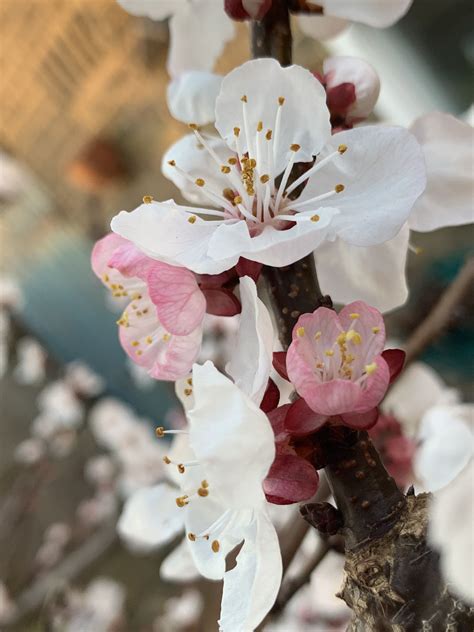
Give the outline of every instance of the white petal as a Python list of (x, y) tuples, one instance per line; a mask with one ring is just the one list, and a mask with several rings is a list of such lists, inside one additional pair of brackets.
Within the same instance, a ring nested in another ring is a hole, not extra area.
[(145, 550), (151, 549), (165, 544), (174, 538), (184, 527), (183, 512), (176, 506), (176, 498), (179, 494), (177, 489), (165, 483), (156, 486), (143, 488), (135, 492), (126, 500), (125, 505), (117, 525), (118, 534), (132, 546)]
[[(170, 22), (170, 48), (168, 60), (168, 71), (172, 78), (188, 70), (212, 70), (215, 62), (222, 52), (225, 45), (234, 35), (234, 26), (232, 20), (225, 14), (223, 3), (218, 0), (200, 0), (196, 2), (183, 2), (179, 0), (179, 10), (175, 10)], [(177, 2), (173, 0), (175, 7)]]
[(220, 618), (219, 623), (221, 632), (249, 632), (254, 631), (274, 604), (280, 587), (282, 574), (282, 564), (278, 538), (274, 526), (266, 515), (261, 512), (256, 520), (245, 532), (245, 542), (237, 557), (237, 565), (225, 574)]
[(199, 573), (194, 562), (185, 538), (171, 552), (163, 561), (160, 567), (160, 576), (162, 580), (173, 582), (189, 582), (199, 578)]
[(155, 20), (163, 20), (172, 15), (176, 10), (176, 0), (117, 0), (118, 4), (125, 10), (132, 15), (137, 16), (148, 17)]
[(370, 64), (363, 60), (355, 57), (339, 56), (326, 58), (323, 63), (323, 70), (327, 90), (344, 83), (352, 83), (355, 87), (355, 92), (356, 100), (349, 108), (348, 116), (346, 118), (348, 122), (355, 121), (368, 117), (373, 110), (378, 98), (380, 90), (380, 80), (375, 70)]
[(315, 252), (315, 257), (319, 281), (322, 292), (329, 294), (336, 303), (346, 304), (358, 300), (362, 300), (383, 312), (392, 310), (404, 304), (408, 296), (405, 272), (405, 265), (408, 248), (409, 230), (406, 224), (397, 236), (382, 244), (367, 247), (353, 246), (339, 239), (322, 244)]
[[(204, 179), (206, 183), (211, 183), (214, 190), (221, 192), (230, 185), (229, 179), (221, 172), (219, 167), (206, 150), (198, 141), (194, 134), (187, 134), (169, 148), (162, 159), (162, 173), (178, 187), (185, 198), (191, 202), (209, 207), (215, 206), (203, 192), (201, 188), (188, 180), (174, 167), (170, 165), (168, 161), (175, 161), (177, 166), (188, 174), (194, 180), (198, 178)], [(217, 137), (206, 139), (209, 145), (220, 158), (222, 165), (226, 163), (231, 153), (226, 143)]]
[(334, 16), (365, 24), (379, 28), (384, 28), (390, 26), (396, 22), (407, 12), (411, 5), (413, 0), (371, 0), (319, 0), (318, 4), (322, 6), (326, 15)]
[[(194, 541), (188, 539), (188, 547), (198, 571), (206, 578), (215, 580), (222, 579), (225, 573), (226, 565), (226, 557), (243, 539), (243, 529), (242, 524), (248, 523), (249, 512), (238, 512), (228, 511), (218, 503), (214, 502), (212, 488), (210, 487), (210, 496), (192, 501), (186, 509), (186, 532), (197, 535)], [(219, 543), (218, 549), (213, 549), (213, 543)], [(197, 537), (203, 534), (209, 537)]]
[(232, 377), (236, 385), (259, 406), (266, 389), (272, 365), (274, 338), (273, 328), (270, 315), (264, 304), (258, 297), (255, 282), (249, 277), (240, 278), (240, 296), (242, 309), (236, 347), (230, 362), (226, 368), (227, 373)]
[(299, 199), (303, 201), (333, 189), (338, 184), (343, 184), (346, 188), (333, 199), (333, 205), (342, 212), (332, 221), (332, 230), (343, 240), (354, 245), (367, 246), (383, 243), (396, 235), (407, 220), (415, 202), (424, 190), (426, 180), (424, 160), (419, 144), (411, 133), (402, 128), (377, 125), (361, 127), (335, 134), (319, 156), (320, 160), (343, 144), (347, 146), (347, 151), (342, 155), (338, 155), (311, 178)]
[(448, 114), (436, 112), (419, 117), (410, 128), (420, 143), (424, 154), (427, 170), (427, 187), (422, 197), (417, 202), (409, 220), (410, 229), (425, 232), (448, 226), (453, 226), (472, 223), (474, 219), (473, 202), (474, 196), (473, 173), (473, 160), (474, 132), (472, 127)]
[(185, 123), (194, 123), (198, 125), (204, 125), (214, 122), (215, 116), (215, 104), (222, 82), (222, 76), (210, 72), (193, 70), (186, 72), (174, 79), (168, 84), (167, 93), (167, 101), (170, 112), (174, 118)]
[(474, 405), (465, 404), (456, 406), (439, 406), (431, 408), (422, 418), (418, 438), (421, 443), (415, 456), (414, 467), (418, 479), (422, 481), (426, 491), (436, 491), (449, 483), (462, 471), (474, 454), (474, 435), (471, 427), (474, 422)]
[(467, 602), (474, 603), (474, 567), (472, 563), (474, 555), (474, 541), (472, 525), (474, 521), (474, 508), (472, 488), (474, 477), (474, 458), (456, 479), (448, 486), (434, 495), (434, 501), (431, 506), (431, 515), (429, 535), (434, 544), (441, 551), (441, 564), (444, 575), (451, 584), (450, 588)]
[(349, 22), (344, 19), (335, 17), (318, 15), (301, 15), (297, 17), (299, 26), (301, 30), (304, 34), (317, 40), (329, 39), (338, 35), (344, 31), (349, 26)]
[(249, 150), (249, 144), (245, 137), (242, 96), (248, 97), (246, 106), (250, 143), (250, 155), (255, 158), (255, 144), (256, 132), (259, 122), (263, 122), (263, 130), (272, 129), (275, 134), (275, 123), (279, 97), (285, 97), (285, 103), (282, 107), (281, 120), (276, 150), (275, 168), (277, 173), (283, 170), (291, 155), (290, 145), (297, 144), (301, 146), (298, 156), (299, 161), (311, 160), (313, 155), (318, 153), (330, 136), (329, 113), (326, 106), (326, 94), (321, 84), (309, 71), (298, 66), (282, 68), (277, 61), (268, 58), (249, 61), (229, 73), (223, 80), (221, 90), (216, 103), (216, 127), (221, 135), (233, 149), (235, 145), (234, 127), (240, 127), (239, 143), (243, 152)]
[[(272, 266), (280, 267), (288, 265), (300, 259), (310, 253), (321, 244), (332, 229), (333, 218), (339, 213), (337, 209), (326, 207), (321, 207), (310, 211), (300, 212), (298, 217), (307, 217), (308, 221), (298, 221), (295, 226), (287, 230), (278, 230), (271, 226), (266, 226), (262, 232), (258, 235), (251, 237), (246, 223), (242, 221), (231, 224), (223, 224), (216, 231), (209, 243), (209, 255), (218, 261), (222, 257), (242, 256), (248, 259)], [(310, 221), (310, 217), (316, 214), (320, 216), (320, 220), (316, 222)]]
[(228, 269), (237, 263), (239, 255), (218, 260), (210, 258), (207, 253), (210, 239), (218, 226), (215, 222), (203, 220), (198, 217), (192, 225), (188, 220), (190, 216), (172, 201), (160, 203), (143, 204), (131, 212), (122, 211), (112, 219), (111, 226), (112, 230), (133, 242), (137, 247), (150, 257), (172, 264), (186, 267), (194, 272), (216, 274)]
[(397, 381), (391, 387), (383, 403), (383, 411), (387, 414), (393, 414), (403, 425), (404, 433), (411, 437), (416, 437), (422, 417), (429, 408), (438, 404), (452, 403), (457, 401), (457, 393), (451, 389), (448, 389), (436, 372), (424, 363), (417, 362), (412, 364), (405, 370)]
[(190, 443), (198, 460), (205, 469), (211, 492), (215, 489), (222, 503), (228, 507), (237, 509), (260, 506), (264, 499), (262, 483), (274, 459), (275, 454), (274, 435), (268, 418), (233, 382), (218, 371), (211, 362), (206, 362), (203, 366), (195, 365), (193, 371), (195, 406), (188, 414), (190, 425)]

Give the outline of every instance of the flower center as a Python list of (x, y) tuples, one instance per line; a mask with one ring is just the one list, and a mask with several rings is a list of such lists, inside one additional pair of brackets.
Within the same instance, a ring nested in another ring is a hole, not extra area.
[[(304, 221), (319, 222), (320, 214), (312, 212), (320, 207), (320, 202), (341, 193), (345, 188), (343, 184), (336, 184), (333, 189), (309, 199), (299, 202), (292, 200), (291, 195), (312, 176), (337, 156), (344, 154), (347, 150), (347, 146), (342, 144), (333, 152), (321, 160), (316, 159), (312, 167), (290, 184), (290, 177), (301, 149), (300, 145), (294, 143), (290, 145), (290, 157), (277, 185), (278, 172), (276, 166), (280, 142), (281, 117), (285, 102), (285, 97), (279, 97), (275, 119), (271, 128), (265, 128), (263, 121), (258, 122), (256, 129), (252, 130), (249, 124), (248, 109), (249, 105), (247, 95), (241, 97), (243, 128), (236, 126), (233, 131), (235, 141), (236, 151), (224, 164), (196, 124), (189, 124), (200, 144), (208, 153), (221, 173), (225, 175), (229, 185), (220, 191), (218, 185), (201, 177), (194, 178), (181, 169), (174, 159), (167, 163), (177, 170), (183, 178), (199, 188), (212, 204), (220, 206), (220, 210), (199, 210), (189, 207), (179, 207), (190, 214), (188, 221), (192, 224), (196, 222), (196, 215), (206, 215), (218, 218), (221, 223), (231, 223), (240, 220), (246, 221), (252, 236), (257, 235), (267, 224), (279, 229), (288, 228), (293, 223)], [(248, 150), (243, 151), (242, 137)]]

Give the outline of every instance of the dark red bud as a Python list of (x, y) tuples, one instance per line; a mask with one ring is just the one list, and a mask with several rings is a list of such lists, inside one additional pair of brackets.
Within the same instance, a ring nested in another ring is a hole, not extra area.
[(327, 535), (335, 535), (343, 526), (343, 518), (341, 512), (331, 504), (326, 502), (319, 503), (312, 503), (304, 505), (300, 508), (301, 515), (305, 520), (322, 534)]
[(206, 311), (207, 313), (219, 316), (233, 316), (241, 312), (241, 305), (239, 301), (232, 291), (225, 289), (216, 289), (206, 288), (202, 290), (206, 300)]

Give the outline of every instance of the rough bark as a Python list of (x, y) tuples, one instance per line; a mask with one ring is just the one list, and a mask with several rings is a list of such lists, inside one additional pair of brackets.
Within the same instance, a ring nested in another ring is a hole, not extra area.
[[(341, 531), (345, 540), (346, 559), (344, 584), (339, 594), (353, 611), (349, 632), (446, 632), (462, 632), (474, 629), (474, 612), (450, 595), (440, 572), (438, 555), (428, 546), (427, 535), (429, 494), (404, 496), (386, 471), (367, 433), (344, 430), (335, 433), (328, 431), (324, 448), (328, 463), (325, 469), (343, 524)], [(322, 296), (317, 280), (313, 257), (309, 256), (294, 264), (281, 269), (265, 268), (264, 273), (282, 344), (286, 349), (291, 341), (291, 331), (300, 314), (312, 311), (321, 305), (331, 306), (330, 298)], [(291, 33), (287, 0), (273, 0), (271, 9), (262, 21), (252, 24), (252, 48), (254, 57), (273, 56), (284, 65), (291, 64)], [(304, 508), (305, 518), (311, 522), (311, 511), (317, 509), (311, 505)]]

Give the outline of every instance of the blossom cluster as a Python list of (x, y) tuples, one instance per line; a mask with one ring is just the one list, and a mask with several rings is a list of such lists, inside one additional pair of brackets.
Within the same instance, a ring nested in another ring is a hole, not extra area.
[[(271, 8), (271, 0), (242, 0), (216, 4), (202, 0), (181, 3), (119, 0), (121, 6), (154, 19), (169, 17), (172, 42), (168, 65), (173, 80), (168, 91), (169, 106), (177, 118), (189, 124), (190, 132), (166, 151), (162, 169), (189, 204), (145, 196), (141, 205), (131, 212), (121, 211), (111, 221), (112, 232), (97, 243), (92, 254), (92, 269), (115, 298), (129, 301), (118, 321), (120, 342), (131, 360), (145, 369), (152, 378), (174, 381), (186, 415), (186, 426), (179, 429), (156, 428), (157, 439), (175, 438), (163, 458), (167, 479), (139, 490), (128, 499), (118, 525), (121, 536), (135, 547), (154, 548), (182, 534), (182, 541), (161, 566), (164, 577), (224, 579), (220, 625), (222, 632), (253, 631), (269, 612), (279, 591), (283, 570), (273, 507), (307, 501), (315, 495), (324, 463), (318, 433), (341, 426), (370, 431), (391, 463), (397, 482), (403, 487), (415, 469), (426, 480), (422, 451), (438, 449), (421, 431), (422, 449), (417, 453), (417, 439), (404, 433), (398, 414), (381, 403), (403, 367), (404, 351), (387, 348), (383, 314), (406, 301), (405, 265), (410, 229), (423, 231), (469, 222), (470, 189), (466, 172), (445, 163), (446, 138), (459, 140), (458, 156), (469, 149), (465, 126), (451, 117), (435, 113), (416, 121), (411, 130), (385, 125), (358, 125), (372, 113), (380, 89), (376, 71), (364, 61), (343, 57), (326, 60), (320, 74), (295, 65), (285, 68), (273, 59), (251, 60), (222, 77), (210, 73), (214, 60), (232, 34), (232, 19), (261, 19)], [(338, 313), (328, 306), (297, 315), (288, 351), (278, 351), (272, 318), (256, 289), (259, 276), (267, 267), (286, 267), (307, 256), (314, 257), (322, 290), (330, 292), (334, 301), (345, 305)], [(384, 28), (395, 21), (409, 8), (410, 0), (377, 3), (377, 12), (363, 3), (328, 1), (317, 3), (323, 15), (300, 15), (302, 28), (305, 20), (349, 19)], [(240, 315), (234, 350), (223, 372), (208, 360), (198, 364), (206, 312), (223, 318)], [(200, 27), (187, 30), (187, 47), (222, 26), (211, 47), (198, 48), (204, 57), (190, 68), (178, 33), (192, 22), (199, 4)], [(446, 213), (444, 188), (455, 194), (456, 207)], [(275, 382), (277, 376), (293, 395), (287, 399)], [(441, 485), (460, 472), (447, 467)], [(237, 564), (229, 569), (228, 556), (233, 553)]]

